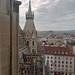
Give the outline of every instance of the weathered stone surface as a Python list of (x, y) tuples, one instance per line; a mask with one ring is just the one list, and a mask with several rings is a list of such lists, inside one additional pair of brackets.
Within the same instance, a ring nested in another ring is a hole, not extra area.
[[(20, 1), (19, 4), (17, 0), (18, 6), (17, 7), (18, 11), (16, 12), (13, 11), (13, 7), (12, 6), (12, 11), (11, 16), (9, 15), (10, 16), (6, 15), (9, 13), (6, 11), (11, 10), (8, 8), (6, 8), (10, 6), (9, 2), (11, 2), (8, 0), (0, 0), (0, 5), (1, 3), (0, 8), (0, 75), (18, 75), (18, 32), (19, 18), (19, 6), (21, 3)], [(16, 0), (11, 0), (11, 1), (15, 1)], [(13, 5), (12, 2), (11, 4)], [(9, 38), (12, 37), (11, 39)], [(2, 4), (3, 2), (3, 6)]]
[(0, 72), (1, 74), (0, 75), (9, 75), (10, 73), (10, 20), (9, 16), (4, 15), (0, 15)]
[(9, 10), (10, 6), (9, 7), (10, 0), (0, 0), (0, 14), (9, 14)]

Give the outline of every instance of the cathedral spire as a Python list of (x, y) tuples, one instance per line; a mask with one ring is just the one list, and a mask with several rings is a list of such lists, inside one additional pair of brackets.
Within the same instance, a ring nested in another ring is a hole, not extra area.
[(33, 21), (34, 19), (34, 14), (31, 9), (31, 1), (29, 0), (29, 5), (28, 12), (26, 14), (26, 20), (32, 19)]
[(28, 11), (31, 12), (31, 1), (29, 0), (29, 7)]

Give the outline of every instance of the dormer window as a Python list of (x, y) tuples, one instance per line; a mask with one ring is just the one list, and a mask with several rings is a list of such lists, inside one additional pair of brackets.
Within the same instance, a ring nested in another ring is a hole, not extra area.
[(57, 53), (55, 50), (55, 55)]
[(57, 53), (60, 54), (60, 52)]
[(61, 53), (64, 54), (64, 52)]
[(68, 52), (65, 53), (68, 54)]

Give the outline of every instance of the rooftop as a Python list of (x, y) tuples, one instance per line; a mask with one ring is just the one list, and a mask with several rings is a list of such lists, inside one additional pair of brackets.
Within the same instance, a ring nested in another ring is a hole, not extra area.
[(71, 50), (67, 47), (57, 47), (45, 46), (45, 54), (52, 55), (53, 55), (66, 56), (75, 56)]

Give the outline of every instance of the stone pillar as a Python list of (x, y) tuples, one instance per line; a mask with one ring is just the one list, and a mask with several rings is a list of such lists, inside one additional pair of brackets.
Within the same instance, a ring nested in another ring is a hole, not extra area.
[[(1, 37), (0, 38), (0, 75), (1, 75)], [(1, 32), (0, 35), (1, 36)]]
[[(6, 14), (10, 14), (7, 12), (6, 6), (7, 8), (7, 4), (9, 7), (10, 3), (9, 5), (10, 1), (11, 0), (6, 1), (8, 0), (0, 0), (0, 75), (10, 75), (10, 16)], [(9, 8), (8, 7), (8, 9), (9, 9)]]
[[(11, 1), (10, 3), (10, 0), (0, 0), (1, 5), (0, 6), (0, 75), (18, 75), (18, 32), (19, 18), (19, 5), (22, 3), (18, 1), (15, 1), (13, 4), (12, 2), (14, 1), (12, 0)], [(6, 9), (6, 5), (8, 7), (10, 7), (11, 3), (12, 4), (14, 5), (12, 5), (13, 7), (11, 11), (12, 11), (9, 15), (9, 12), (5, 12), (11, 9), (10, 8)], [(2, 4), (3, 2), (3, 6)]]
[(12, 11), (13, 9), (12, 16), (12, 75), (18, 75), (18, 65), (19, 67), (18, 61), (18, 57), (19, 59), (18, 54), (19, 54), (18, 51), (18, 33), (19, 19), (19, 5), (22, 3), (19, 1), (14, 1), (13, 3), (13, 7)]
[(0, 72), (1, 74), (0, 75), (10, 75), (10, 16), (4, 14), (0, 14)]

